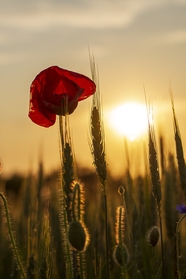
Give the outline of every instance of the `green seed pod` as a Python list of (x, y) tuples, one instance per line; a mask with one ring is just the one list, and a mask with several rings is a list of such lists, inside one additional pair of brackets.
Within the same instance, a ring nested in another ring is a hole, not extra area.
[(121, 267), (123, 266), (123, 260), (125, 265), (128, 264), (129, 260), (129, 253), (127, 247), (123, 244), (118, 244), (117, 246), (116, 244), (113, 254), (114, 261), (117, 262), (115, 263)]
[(159, 240), (160, 236), (159, 228), (157, 226), (153, 226), (148, 233), (147, 238), (147, 240), (152, 247), (155, 247), (157, 244)]
[(86, 246), (87, 248), (89, 238), (86, 227), (85, 226), (82, 222), (78, 221), (73, 221), (69, 224), (68, 237), (69, 242), (73, 249), (74, 249), (80, 252), (86, 250)]

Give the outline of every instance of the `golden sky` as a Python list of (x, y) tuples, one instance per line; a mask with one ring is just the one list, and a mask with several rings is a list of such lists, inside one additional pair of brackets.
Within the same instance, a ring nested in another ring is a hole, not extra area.
[[(108, 110), (127, 101), (132, 101), (145, 103), (144, 92), (144, 87), (153, 107), (155, 120), (157, 121), (167, 140), (167, 148), (172, 148), (173, 129), (169, 91), (169, 81), (171, 81), (177, 115), (183, 142), (186, 142), (185, 128), (186, 84), (186, 0), (158, 0), (154, 1), (136, 0), (106, 0), (65, 0), (32, 1), (10, 0), (2, 0), (0, 12), (0, 128), (1, 135), (0, 155), (4, 168), (3, 173), (7, 174), (14, 171), (24, 173), (29, 170), (35, 171), (38, 166), (39, 157), (43, 158), (45, 171), (50, 171), (60, 166), (58, 124), (48, 129), (37, 126), (28, 118), (29, 90), (31, 82), (40, 71), (50, 66), (54, 65), (84, 74), (91, 77), (88, 48), (93, 52), (99, 69), (99, 75), (105, 125), (105, 133), (106, 149), (109, 168), (117, 172), (123, 169), (125, 162), (123, 144), (123, 138), (115, 133), (108, 124), (107, 114)], [(92, 159), (88, 142), (89, 134), (89, 115), (91, 103), (91, 98), (79, 103), (77, 110), (70, 117), (71, 128), (76, 160), (84, 166), (92, 166)], [(132, 149), (135, 154), (136, 143), (133, 143)], [(141, 139), (140, 144), (144, 144)]]

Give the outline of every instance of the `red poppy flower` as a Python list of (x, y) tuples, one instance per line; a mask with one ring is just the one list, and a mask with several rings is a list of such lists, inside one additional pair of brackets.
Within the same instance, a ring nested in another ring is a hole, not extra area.
[(56, 119), (56, 115), (64, 115), (68, 112), (70, 114), (74, 111), (78, 104), (78, 102), (85, 99), (94, 93), (96, 89), (95, 83), (90, 79), (84, 75), (60, 68), (57, 66), (53, 66), (44, 70), (38, 74), (32, 83), (30, 89), (30, 97), (29, 116), (33, 122), (39, 125), (44, 127), (48, 127), (54, 124)]

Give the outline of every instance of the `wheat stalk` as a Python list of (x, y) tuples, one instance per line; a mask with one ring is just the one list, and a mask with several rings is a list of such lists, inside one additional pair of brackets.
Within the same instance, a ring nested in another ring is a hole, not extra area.
[(162, 267), (162, 274), (164, 279), (165, 271), (164, 254), (163, 235), (163, 229), (161, 211), (161, 204), (162, 196), (160, 179), (158, 162), (157, 158), (156, 145), (155, 134), (153, 124), (150, 124), (149, 114), (150, 115), (149, 111), (148, 110), (148, 126), (149, 146), (149, 163), (150, 173), (152, 185), (152, 192), (155, 198), (157, 205), (159, 221), (161, 238), (161, 247)]
[(169, 91), (170, 93), (171, 102), (173, 115), (174, 130), (175, 140), (177, 157), (178, 167), (181, 184), (184, 195), (184, 198), (186, 202), (186, 167), (184, 157), (184, 155), (182, 143), (180, 132), (177, 120), (174, 107), (173, 95), (171, 89), (171, 87)]

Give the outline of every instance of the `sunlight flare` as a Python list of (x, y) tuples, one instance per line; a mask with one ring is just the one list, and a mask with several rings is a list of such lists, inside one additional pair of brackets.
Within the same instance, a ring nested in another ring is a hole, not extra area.
[(110, 111), (109, 116), (109, 122), (113, 129), (118, 133), (122, 135), (131, 141), (132, 141), (143, 135), (147, 130), (148, 126), (147, 110), (145, 105), (135, 102), (128, 102), (117, 106)]

